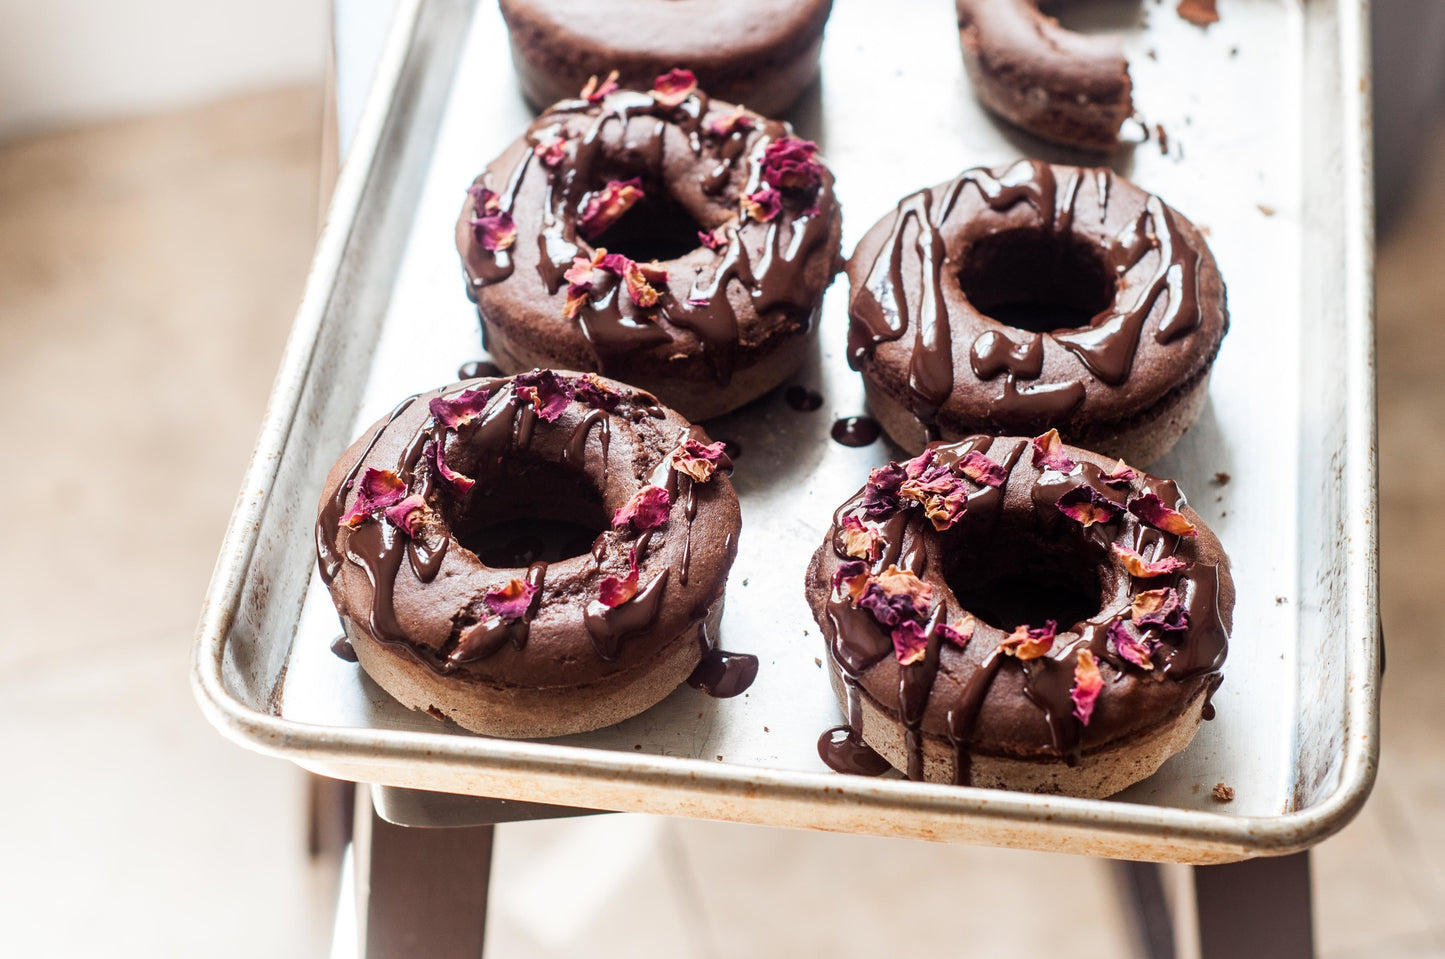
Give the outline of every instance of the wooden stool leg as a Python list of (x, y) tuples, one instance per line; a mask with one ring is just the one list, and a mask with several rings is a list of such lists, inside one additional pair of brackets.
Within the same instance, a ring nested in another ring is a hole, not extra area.
[(446, 828), (399, 827), (383, 820), (376, 812), (368, 790), (359, 790), (353, 842), (357, 905), (358, 938), (361, 959), (480, 959), (482, 954), (494, 827), (490, 825)]
[(353, 782), (334, 779), (307, 772), (308, 829), (308, 852), (313, 857), (325, 856), (339, 860), (351, 840), (356, 786)]
[(1309, 959), (1313, 953), (1309, 858), (1307, 852), (1281, 857), (1249, 860), (1244, 862), (1194, 868), (1194, 882), (1198, 916), (1201, 959)]

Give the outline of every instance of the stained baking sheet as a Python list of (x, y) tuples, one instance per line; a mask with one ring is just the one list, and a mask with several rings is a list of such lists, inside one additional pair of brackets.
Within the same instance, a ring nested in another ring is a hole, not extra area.
[[(856, 450), (828, 438), (834, 418), (865, 413), (860, 382), (844, 362), (847, 280), (839, 278), (824, 304), (819, 351), (792, 381), (823, 394), (820, 410), (795, 411), (780, 390), (706, 427), (742, 447), (734, 478), (745, 516), (719, 645), (760, 655), (762, 670), (746, 696), (716, 701), (683, 686), (651, 711), (610, 729), (548, 741), (510, 742), (477, 737), (398, 706), (357, 668), (328, 651), (340, 628), (314, 567), (311, 530), (321, 479), (349, 440), (406, 395), (455, 379), (458, 364), (483, 357), (475, 313), (464, 295), (451, 228), (470, 179), (531, 121), (512, 74), (505, 30), (493, 3), (419, 0), (404, 3), (333, 209), (199, 631), (196, 661), (197, 692), (218, 726), (241, 742), (343, 778), (503, 798), (1146, 858), (1206, 861), (1300, 849), (1344, 825), (1369, 792), (1377, 749), (1372, 332), (1362, 24), (1356, 2), (1222, 1), (1220, 22), (1204, 31), (1177, 18), (1172, 4), (1099, 2), (1073, 27), (1122, 31), (1149, 139), (1115, 157), (1114, 169), (1164, 198), (1205, 230), (1227, 283), (1232, 319), (1200, 422), (1152, 472), (1175, 478), (1230, 551), (1240, 598), (1216, 719), (1152, 778), (1105, 802), (832, 775), (817, 758), (817, 736), (842, 719), (824, 672), (828, 658), (802, 597), (802, 573), (836, 505), (859, 487), (869, 468), (901, 454), (884, 441)], [(1024, 157), (1091, 162), (999, 125), (977, 106), (962, 70), (951, 2), (898, 0), (884, 17), (870, 0), (837, 0), (824, 45), (822, 79), (790, 116), (800, 134), (818, 141), (836, 176), (847, 249), (903, 195), (972, 167)], [(1218, 781), (1235, 789), (1233, 803), (1211, 798)]]

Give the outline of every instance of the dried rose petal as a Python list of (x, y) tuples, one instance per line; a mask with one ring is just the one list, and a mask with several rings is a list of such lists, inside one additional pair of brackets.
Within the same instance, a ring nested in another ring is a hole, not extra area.
[(862, 506), (866, 515), (874, 517), (897, 510), (902, 505), (898, 494), (901, 484), (908, 478), (904, 467), (898, 463), (892, 462), (885, 466), (873, 469), (865, 486)]
[(603, 578), (599, 585), (599, 601), (610, 609), (630, 601), (638, 592), (639, 570), (635, 549), (629, 553), (630, 571), (626, 577), (620, 579), (612, 575)]
[(384, 511), (385, 518), (412, 539), (416, 539), (422, 520), (429, 514), (424, 498), (419, 494), (412, 494)]
[(992, 487), (1001, 487), (1007, 478), (1007, 473), (1002, 466), (978, 451), (971, 451), (959, 461), (958, 469), (965, 476), (976, 483)]
[(740, 199), (741, 210), (744, 216), (762, 222), (767, 222), (777, 217), (782, 211), (782, 202), (781, 195), (776, 189), (768, 188), (763, 188), (751, 194), (743, 195)]
[(574, 257), (572, 266), (564, 272), (563, 277), (568, 283), (570, 289), (590, 290), (598, 280), (597, 271), (601, 269), (603, 260), (609, 255), (604, 248), (598, 248), (591, 259), (582, 256)]
[(1179, 512), (1166, 506), (1157, 494), (1147, 493), (1129, 501), (1128, 510), (1151, 527), (1176, 535), (1189, 536), (1197, 534), (1196, 528)]
[(1120, 488), (1126, 487), (1138, 477), (1138, 472), (1127, 465), (1123, 460), (1119, 459), (1111, 471), (1101, 477), (1102, 482), (1113, 487)]
[(1052, 647), (1056, 637), (1057, 622), (1049, 619), (1043, 627), (1032, 628), (1025, 624), (1020, 625), (1006, 638), (1000, 643), (999, 650), (1006, 655), (1010, 655), (1022, 660), (1030, 660), (1039, 658), (1047, 654)]
[(1187, 564), (1176, 557), (1171, 556), (1152, 562), (1145, 561), (1142, 555), (1130, 548), (1114, 544), (1112, 550), (1128, 572), (1135, 578), (1151, 578), (1170, 574), (1184, 568)]
[(450, 397), (435, 397), (429, 403), (429, 409), (432, 416), (437, 422), (447, 428), (456, 429), (476, 419), (484, 409), (490, 391), (484, 390), (464, 390)]
[(1110, 522), (1122, 513), (1122, 507), (1091, 486), (1081, 485), (1069, 490), (1057, 499), (1056, 505), (1059, 510), (1085, 527), (1100, 523)]
[(600, 81), (596, 75), (591, 76), (580, 93), (580, 98), (592, 103), (598, 102), (604, 98), (620, 89), (618, 82), (619, 74), (618, 70), (612, 70), (604, 80)]
[(965, 614), (964, 618), (956, 624), (952, 625), (942, 623), (938, 625), (937, 630), (944, 639), (961, 649), (966, 647), (972, 638), (977, 626), (977, 620), (971, 615)]
[(843, 543), (847, 555), (873, 562), (877, 560), (881, 552), (881, 540), (877, 529), (863, 523), (858, 517), (850, 515), (844, 518), (841, 525)]
[(1172, 631), (1181, 631), (1188, 628), (1188, 613), (1176, 589), (1172, 587), (1145, 591), (1135, 595), (1131, 604), (1131, 619), (1138, 626), (1156, 625), (1165, 630)]
[(507, 622), (514, 622), (523, 617), (529, 608), (538, 587), (520, 578), (513, 578), (505, 585), (488, 591), (483, 595), (484, 602), (495, 614)]
[(857, 560), (841, 563), (835, 572), (833, 579), (833, 589), (845, 596), (851, 604), (856, 605), (870, 581), (869, 567), (867, 563)]
[(357, 495), (350, 510), (341, 518), (340, 524), (355, 529), (376, 510), (390, 507), (401, 501), (406, 494), (406, 484), (392, 471), (367, 467), (361, 476)]
[(443, 444), (439, 442), (428, 443), (427, 456), (434, 472), (455, 492), (464, 493), (470, 490), (476, 483), (473, 479), (463, 474), (454, 471), (446, 464), (444, 452), (442, 448)]
[(645, 531), (661, 525), (668, 519), (671, 503), (671, 497), (665, 488), (653, 486), (645, 486), (632, 497), (629, 502), (615, 512), (613, 518), (613, 526), (618, 528), (628, 526), (637, 531)]
[(906, 600), (913, 610), (913, 615), (920, 618), (924, 615), (927, 605), (933, 594), (933, 587), (919, 579), (912, 571), (900, 570), (896, 565), (890, 565), (888, 569), (874, 577), (872, 582), (890, 602), (896, 605), (899, 600)]
[(671, 108), (677, 107), (697, 90), (698, 84), (696, 77), (691, 71), (684, 69), (673, 69), (656, 78), (652, 92), (653, 99), (662, 107)]
[(1066, 453), (1061, 439), (1056, 429), (1050, 429), (1047, 433), (1032, 439), (1032, 463), (1037, 468), (1047, 468), (1068, 474), (1077, 464)]
[(911, 665), (921, 660), (926, 656), (928, 645), (927, 633), (919, 623), (913, 620), (905, 620), (892, 628), (890, 632), (894, 648), (895, 656), (900, 665)]
[(728, 462), (725, 451), (725, 443), (720, 441), (709, 444), (704, 444), (690, 437), (678, 448), (671, 453), (670, 460), (673, 468), (689, 476), (694, 482), (705, 483), (709, 481), (717, 470), (724, 467), (724, 460)]
[(512, 218), (508, 212), (504, 211), (482, 217), (469, 219), (469, 223), (473, 230), (473, 235), (477, 242), (485, 249), (492, 252), (498, 252), (508, 249), (514, 245), (516, 238), (516, 228)]
[(547, 422), (554, 422), (570, 404), (575, 394), (575, 387), (571, 382), (550, 370), (535, 370), (513, 377), (513, 387), (519, 397), (532, 404), (540, 418)]
[(578, 223), (578, 231), (584, 238), (591, 240), (603, 233), (619, 219), (636, 203), (644, 197), (640, 179), (635, 177), (625, 181), (610, 181), (601, 189), (592, 194)]
[(753, 116), (746, 112), (742, 106), (736, 106), (731, 114), (708, 122), (707, 129), (712, 133), (718, 136), (725, 137), (737, 132), (749, 131), (755, 128), (756, 124)]
[(1154, 669), (1152, 655), (1159, 642), (1147, 634), (1140, 633), (1125, 620), (1121, 618), (1111, 621), (1107, 631), (1107, 637), (1118, 655), (1130, 663), (1144, 670), (1150, 671)]
[(945, 466), (933, 465), (926, 468), (921, 474), (905, 480), (899, 487), (899, 496), (904, 499), (919, 503), (938, 531), (951, 528), (964, 511), (969, 492), (962, 479)]
[(762, 179), (777, 189), (810, 192), (816, 191), (822, 183), (822, 166), (815, 158), (818, 147), (815, 143), (792, 136), (785, 136), (770, 143), (765, 151), (761, 171)]
[(596, 374), (588, 373), (578, 378), (575, 384), (575, 398), (591, 407), (611, 411), (617, 407), (622, 398), (621, 394), (609, 386)]
[(474, 184), (465, 191), (473, 198), (474, 209), (477, 214), (484, 216), (500, 212), (501, 207), (499, 194), (480, 184)]
[(1096, 702), (1103, 688), (1103, 678), (1093, 653), (1088, 648), (1083, 648), (1078, 651), (1074, 673), (1074, 683), (1069, 695), (1074, 705), (1074, 714), (1083, 725), (1087, 726), (1091, 719)]
[(923, 453), (903, 462), (902, 468), (907, 478), (912, 479), (917, 478), (927, 471), (932, 464), (936, 456), (936, 449), (928, 448)]
[(666, 282), (667, 273), (655, 263), (639, 264), (623, 255), (603, 252), (599, 262), (599, 266), (622, 277), (626, 285), (632, 302), (639, 307), (648, 308), (655, 306), (659, 299), (660, 293), (652, 284)]
[(715, 252), (721, 252), (729, 247), (729, 241), (725, 227), (718, 227), (711, 231), (698, 231), (698, 237), (701, 245)]
[(561, 136), (557, 136), (547, 141), (535, 144), (533, 148), (534, 155), (547, 167), (554, 168), (560, 165), (566, 159), (566, 149), (567, 139)]

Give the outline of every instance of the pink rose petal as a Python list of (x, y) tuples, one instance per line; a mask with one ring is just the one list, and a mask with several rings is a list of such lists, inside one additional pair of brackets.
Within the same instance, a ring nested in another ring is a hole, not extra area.
[(596, 75), (591, 76), (580, 93), (580, 98), (592, 103), (600, 102), (604, 98), (620, 89), (618, 82), (619, 74), (618, 70), (612, 70), (605, 79), (600, 81)]
[(1176, 557), (1171, 556), (1152, 562), (1145, 561), (1142, 555), (1128, 547), (1112, 544), (1112, 551), (1132, 577), (1139, 578), (1151, 578), (1171, 574), (1183, 568), (1188, 564)]
[(520, 578), (513, 578), (503, 586), (487, 591), (482, 598), (492, 612), (507, 622), (515, 622), (525, 615), (530, 606), (538, 587)]
[(1175, 535), (1188, 536), (1196, 535), (1197, 529), (1179, 512), (1166, 506), (1157, 494), (1147, 493), (1129, 501), (1128, 510), (1149, 526)]
[(427, 455), (435, 474), (440, 477), (445, 484), (455, 492), (460, 494), (468, 492), (476, 483), (473, 479), (463, 474), (454, 471), (446, 464), (442, 442), (433, 442), (428, 444)]
[(635, 548), (629, 553), (630, 573), (625, 577), (620, 579), (613, 575), (605, 576), (599, 585), (599, 600), (605, 607), (614, 608), (630, 600), (638, 593), (639, 571)]
[(358, 484), (358, 493), (350, 509), (340, 520), (340, 524), (355, 529), (376, 510), (389, 508), (401, 501), (406, 494), (406, 484), (392, 471), (366, 467)]
[(429, 409), (436, 422), (447, 428), (456, 429), (478, 418), (485, 408), (490, 391), (483, 389), (477, 390), (464, 390), (449, 397), (441, 396), (433, 398), (429, 403)]
[(721, 441), (708, 444), (704, 444), (690, 437), (677, 449), (672, 452), (670, 459), (673, 468), (689, 476), (694, 482), (707, 483), (719, 468), (730, 469), (731, 463), (725, 452), (725, 444)]
[(971, 451), (959, 461), (958, 468), (961, 473), (978, 484), (993, 487), (1001, 487), (1008, 477), (1003, 467), (978, 451)]
[(778, 216), (782, 210), (782, 202), (781, 195), (776, 189), (768, 188), (763, 188), (751, 194), (745, 195), (740, 198), (741, 209), (744, 216), (761, 222), (769, 222)]
[(634, 205), (644, 197), (640, 179), (635, 177), (625, 181), (610, 181), (600, 190), (592, 194), (578, 223), (578, 232), (589, 241), (602, 234), (628, 211)]
[(575, 394), (575, 388), (572, 383), (550, 370), (535, 370), (513, 377), (513, 386), (518, 396), (531, 403), (540, 418), (547, 422), (554, 422), (570, 404)]
[(910, 665), (924, 659), (928, 646), (927, 634), (921, 625), (913, 620), (904, 620), (890, 630), (896, 659), (900, 665)]
[(1087, 726), (1090, 721), (1098, 698), (1103, 688), (1103, 679), (1096, 660), (1090, 650), (1083, 648), (1078, 651), (1074, 673), (1074, 683), (1069, 695), (1074, 705), (1074, 714), (1083, 725)]
[(1057, 499), (1056, 505), (1059, 510), (1085, 527), (1091, 526), (1097, 523), (1108, 523), (1124, 512), (1122, 507), (1091, 486), (1081, 485), (1069, 490)]
[(1057, 430), (1052, 428), (1048, 432), (1031, 440), (1032, 451), (1032, 462), (1035, 467), (1055, 470), (1065, 473), (1070, 472), (1076, 465), (1075, 461), (1068, 456)]
[(652, 94), (654, 100), (660, 105), (667, 108), (677, 107), (696, 91), (698, 87), (697, 79), (691, 71), (684, 69), (673, 69), (655, 78)]
[(1152, 655), (1159, 642), (1149, 635), (1140, 633), (1123, 618), (1112, 620), (1107, 631), (1107, 636), (1115, 651), (1121, 658), (1143, 670), (1152, 671), (1154, 667)]
[(383, 516), (411, 539), (416, 539), (421, 526), (421, 521), (426, 517), (428, 510), (424, 498), (419, 494), (412, 494), (384, 511)]
[(595, 374), (588, 373), (580, 377), (575, 383), (575, 397), (589, 407), (610, 411), (615, 410), (622, 398), (620, 393), (609, 386)]
[(613, 524), (614, 528), (629, 527), (640, 532), (655, 528), (667, 521), (671, 504), (670, 496), (665, 488), (653, 486), (645, 486), (634, 495), (629, 502), (614, 513)]
[(1025, 624), (1019, 626), (999, 645), (999, 650), (1006, 655), (1013, 656), (1021, 660), (1032, 660), (1046, 655), (1052, 647), (1056, 637), (1057, 622), (1049, 619), (1043, 627), (1032, 628)]
[(761, 169), (762, 179), (776, 189), (812, 193), (821, 186), (823, 166), (814, 158), (818, 150), (816, 143), (791, 136), (785, 136), (770, 143), (765, 151)]
[(956, 624), (941, 623), (937, 628), (940, 634), (944, 639), (960, 649), (965, 648), (971, 640), (976, 630), (977, 620), (971, 615), (965, 615), (963, 619)]
[(1182, 631), (1188, 629), (1188, 612), (1175, 588), (1166, 587), (1159, 589), (1145, 591), (1135, 595), (1131, 604), (1131, 619), (1138, 626), (1155, 625), (1167, 631)]
[(874, 527), (864, 524), (858, 517), (850, 515), (844, 518), (841, 524), (841, 530), (845, 551), (847, 555), (872, 562), (878, 560), (881, 550), (881, 540), (878, 530)]

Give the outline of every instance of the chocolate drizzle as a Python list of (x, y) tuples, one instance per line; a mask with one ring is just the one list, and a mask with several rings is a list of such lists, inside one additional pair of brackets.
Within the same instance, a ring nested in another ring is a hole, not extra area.
[[(1181, 232), (1174, 212), (1150, 195), (1136, 219), (1105, 243), (1089, 239), (1116, 291), (1112, 302), (1080, 329), (1031, 333), (977, 315), (985, 328), (970, 345), (968, 370), (979, 382), (1001, 378), (999, 390), (987, 401), (987, 416), (992, 425), (1004, 430), (1029, 430), (1062, 423), (1085, 401), (1087, 377), (1116, 388), (1128, 379), (1146, 320), (1157, 313), (1156, 342), (1167, 345), (1200, 326), (1199, 277), (1202, 255)], [(1034, 208), (1040, 230), (1051, 236), (1080, 238), (1073, 213), (1082, 181), (1091, 175), (1101, 223), (1107, 218), (1112, 173), (1108, 169), (1084, 170), (1056, 168), (1037, 160), (1022, 160), (996, 177), (987, 170), (969, 170), (953, 181), (906, 197), (898, 206), (891, 225), (862, 282), (855, 285), (850, 306), (849, 360), (857, 370), (879, 345), (915, 331), (908, 372), (908, 404), (930, 439), (938, 437), (937, 413), (953, 393), (956, 377), (965, 373), (954, 361), (951, 336), (967, 327), (948, 315), (948, 299), (944, 294), (944, 266), (959, 254), (947, 248), (943, 232), (963, 224), (949, 222), (967, 185), (973, 184), (991, 213), (1003, 213), (1022, 201)], [(1047, 381), (1024, 385), (1046, 376), (1046, 342), (1053, 342), (1077, 358), (1082, 368), (1073, 376), (1051, 372)], [(916, 261), (918, 297), (905, 293), (905, 256)], [(1070, 170), (1063, 184), (1056, 181), (1055, 170)], [(1153, 257), (1142, 280), (1133, 277)]]
[[(904, 738), (907, 776), (924, 779), (924, 718), (931, 704), (952, 749), (954, 783), (971, 784), (979, 723), (1001, 670), (1019, 674), (1024, 699), (1037, 710), (1048, 730), (1048, 750), (1072, 766), (1084, 752), (1086, 727), (1077, 717), (1072, 694), (1080, 651), (1090, 650), (1105, 675), (1104, 697), (1120, 682), (1203, 682), (1212, 696), (1227, 649), (1228, 634), (1220, 607), (1220, 565), (1203, 559), (1193, 540), (1149, 527), (1123, 508), (1128, 502), (1152, 492), (1170, 509), (1181, 509), (1185, 502), (1174, 482), (1140, 473), (1128, 480), (1108, 477), (1095, 462), (1080, 462), (1068, 472), (1032, 469), (1018, 475), (1017, 466), (1029, 442), (977, 436), (952, 444), (933, 447), (931, 463), (952, 469), (973, 451), (986, 454), (1008, 474), (1002, 486), (972, 490), (953, 532), (940, 534), (906, 501), (890, 512), (870, 515), (863, 511), (866, 489), (837, 509), (828, 546), (833, 556), (821, 559), (820, 581), (844, 562), (853, 561), (841, 529), (844, 518), (859, 517), (878, 533), (877, 549), (868, 569), (873, 576), (896, 564), (934, 587), (922, 628), (927, 644), (922, 656), (909, 664), (897, 663), (897, 707), (892, 707)], [(1032, 506), (1041, 535), (1064, 542), (1075, 536), (1094, 562), (1117, 563), (1109, 550), (1115, 545), (1136, 550), (1150, 563), (1179, 554), (1185, 566), (1164, 576), (1135, 580), (1120, 566), (1098, 615), (1060, 631), (1046, 655), (1026, 661), (1003, 654), (1000, 643), (1008, 631), (979, 620), (969, 644), (961, 650), (943, 641), (938, 625), (965, 616), (939, 570), (929, 571), (929, 549), (987, 549), (992, 527), (1004, 515), (1006, 496), (1022, 482), (1028, 483), (1023, 511)], [(827, 587), (826, 599), (816, 611), (847, 696), (849, 725), (828, 730), (819, 741), (819, 755), (837, 771), (873, 773), (862, 737), (860, 684), (875, 666), (891, 677), (892, 639), (870, 610), (854, 606), (843, 589)], [(1129, 617), (1132, 598), (1142, 590), (1176, 588), (1188, 616), (1183, 630), (1148, 629), (1156, 641), (1152, 670), (1144, 670), (1120, 656), (1109, 637), (1110, 624)], [(1085, 528), (1056, 508), (1061, 496), (1084, 485), (1120, 507), (1117, 517)], [(947, 685), (937, 682), (940, 671), (951, 677)]]
[[(548, 143), (563, 135), (573, 147), (552, 167), (527, 148), (516, 162), (498, 199), (501, 211), (524, 223), (528, 217), (515, 217), (519, 189), (535, 167), (547, 178), (536, 239), (537, 269), (547, 291), (559, 300), (575, 257), (591, 257), (595, 248), (578, 234), (578, 221), (602, 179), (621, 163), (655, 183), (663, 178), (670, 130), (681, 130), (703, 193), (715, 197), (734, 181), (738, 162), (747, 160), (746, 185), (738, 192), (749, 195), (759, 188), (763, 154), (770, 143), (790, 133), (787, 125), (750, 114), (751, 129), (722, 134), (706, 129), (703, 122), (715, 105), (699, 90), (677, 107), (665, 107), (647, 93), (620, 89), (594, 104), (582, 99), (559, 102), (533, 123), (526, 137), (528, 147)], [(635, 306), (620, 278), (601, 270), (576, 317), (602, 373), (618, 372), (627, 356), (673, 344), (676, 329), (693, 332), (719, 385), (730, 383), (740, 335), (736, 306), (729, 292), (737, 285), (758, 314), (781, 309), (801, 333), (810, 326), (815, 305), (802, 271), (829, 234), (835, 210), (830, 176), (826, 176), (812, 205), (799, 211), (791, 201), (768, 223), (734, 219), (714, 231), (727, 245), (715, 255), (711, 272), (671, 263), (656, 306)], [(462, 252), (474, 300), (477, 288), (506, 280), (514, 272), (516, 247), (492, 253), (473, 237), (464, 237)], [(612, 148), (603, 133), (613, 122), (622, 128), (620, 148)], [(476, 214), (476, 198), (469, 198), (462, 214), (463, 223)], [(519, 235), (517, 248), (530, 241)]]
[(715, 698), (731, 698), (742, 694), (751, 686), (756, 677), (759, 666), (758, 658), (754, 655), (734, 653), (710, 646), (704, 632), (700, 641), (703, 647), (701, 661), (686, 681), (689, 685)]

